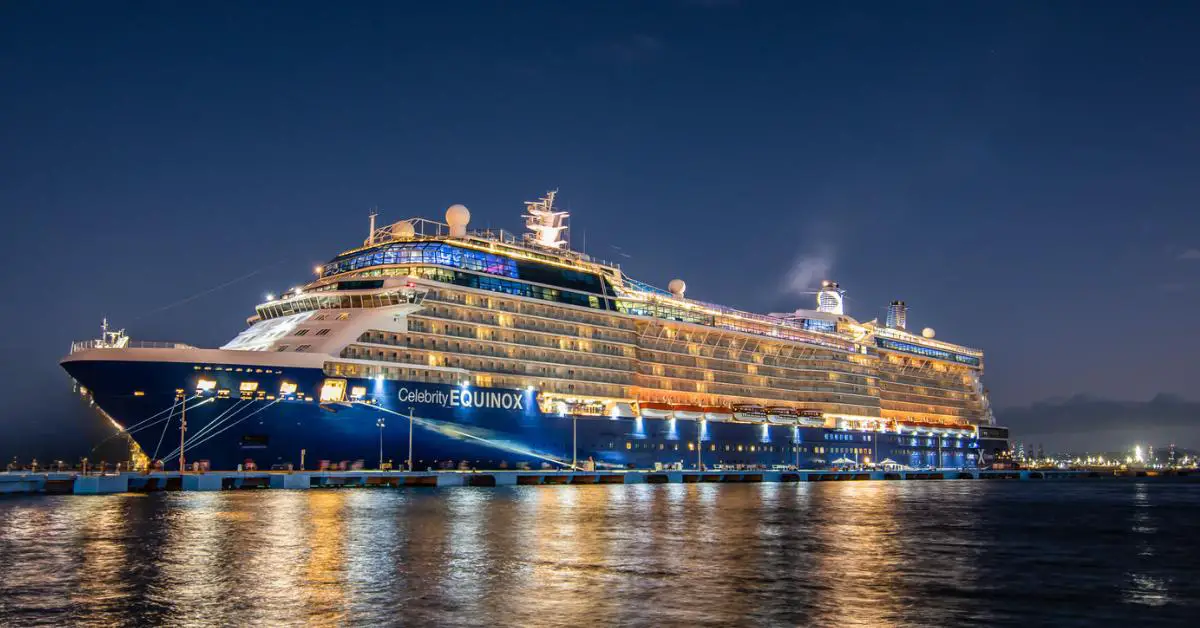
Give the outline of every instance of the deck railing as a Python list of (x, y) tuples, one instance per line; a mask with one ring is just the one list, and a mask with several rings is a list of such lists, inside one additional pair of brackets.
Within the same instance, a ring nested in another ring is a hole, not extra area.
[(119, 345), (114, 344), (100, 339), (93, 339), (89, 340), (77, 341), (71, 343), (71, 354), (88, 350), (96, 349), (137, 348), (187, 349), (193, 349), (196, 347), (182, 343), (151, 341), (128, 341)]

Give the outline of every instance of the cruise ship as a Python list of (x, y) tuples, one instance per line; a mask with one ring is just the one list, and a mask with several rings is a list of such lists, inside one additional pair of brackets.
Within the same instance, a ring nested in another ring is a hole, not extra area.
[(892, 302), (886, 322), (856, 320), (844, 311), (844, 293), (835, 281), (822, 282), (814, 308), (767, 316), (693, 299), (679, 278), (662, 289), (636, 280), (614, 265), (569, 248), (567, 219), (552, 193), (525, 205), (526, 233), (469, 229), (470, 213), (462, 204), (448, 207), (444, 222), (416, 218), (378, 227), (373, 213), (366, 240), (315, 269), (313, 281), (264, 298), (236, 337), (215, 350), (171, 343), (140, 343), (106, 327), (100, 339), (75, 343), (61, 363), (83, 395), (129, 440), (134, 465), (217, 469), (268, 468), (518, 469), (523, 468), (829, 468), (843, 466), (934, 468), (984, 467), (1007, 443), (1007, 429), (995, 425), (982, 380), (983, 352), (936, 339), (933, 330), (908, 332), (904, 302)]

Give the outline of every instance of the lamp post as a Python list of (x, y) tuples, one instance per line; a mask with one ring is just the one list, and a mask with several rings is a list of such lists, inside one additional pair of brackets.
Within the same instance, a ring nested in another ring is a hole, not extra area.
[(408, 447), (408, 471), (413, 472), (413, 414), (414, 410), (411, 406), (409, 409), (409, 424)]
[(382, 470), (383, 466), (383, 430), (385, 426), (385, 420), (382, 418), (377, 418), (377, 426), (379, 429), (379, 464), (378, 468)]
[(186, 417), (186, 399), (181, 407), (180, 445), (179, 466), (181, 475), (186, 471), (185, 454), (185, 437), (187, 428)]

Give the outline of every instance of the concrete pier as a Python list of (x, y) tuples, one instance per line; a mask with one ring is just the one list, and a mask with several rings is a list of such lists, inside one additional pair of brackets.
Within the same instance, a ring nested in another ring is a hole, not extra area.
[(926, 470), (632, 470), (564, 471), (547, 470), (447, 471), (406, 472), (390, 471), (310, 471), (280, 472), (272, 471), (181, 473), (176, 472), (126, 473), (102, 475), (85, 475), (73, 472), (0, 472), (0, 495), (38, 493), (110, 494), (127, 492), (244, 490), (253, 489), (303, 490), (325, 488), (480, 487), (547, 485), (724, 483), (774, 483), (852, 481), (956, 480), (1008, 480), (1025, 481), (1094, 478), (1168, 478), (1200, 480), (1200, 472), (1181, 470), (1151, 474), (1104, 471), (1040, 470), (987, 470), (932, 469)]

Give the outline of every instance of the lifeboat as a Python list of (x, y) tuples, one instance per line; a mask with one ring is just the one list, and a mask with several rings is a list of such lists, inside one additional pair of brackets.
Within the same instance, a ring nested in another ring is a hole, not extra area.
[(797, 417), (796, 421), (799, 425), (809, 427), (825, 427), (825, 421), (823, 414), (820, 410), (801, 409), (797, 411)]
[(642, 417), (666, 419), (673, 418), (673, 409), (670, 404), (653, 402), (643, 402), (639, 404)]
[(754, 404), (733, 404), (732, 409), (734, 418), (740, 421), (757, 422), (765, 421), (767, 418), (766, 410), (762, 406)]
[(767, 416), (767, 420), (772, 423), (792, 425), (796, 424), (798, 416), (795, 409), (788, 407), (768, 407), (765, 409)]
[(678, 405), (671, 407), (675, 418), (686, 420), (699, 420), (705, 418), (705, 412), (703, 407), (691, 405)]
[(606, 407), (607, 414), (611, 419), (626, 418), (634, 418), (637, 416), (631, 403), (627, 402), (613, 402)]
[(705, 419), (711, 421), (730, 421), (733, 417), (733, 413), (730, 408), (722, 407), (704, 407), (703, 410)]

